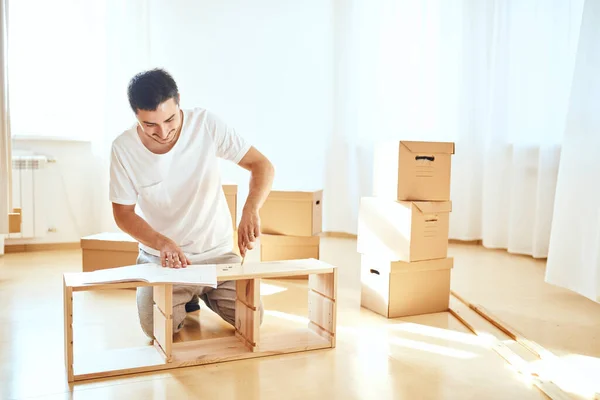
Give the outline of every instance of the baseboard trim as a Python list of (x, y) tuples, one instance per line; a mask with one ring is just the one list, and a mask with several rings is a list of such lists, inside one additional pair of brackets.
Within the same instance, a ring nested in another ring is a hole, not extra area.
[[(328, 231), (322, 233), (322, 237), (344, 238), (353, 239), (357, 239), (357, 235), (345, 232)], [(478, 245), (482, 245), (482, 240), (469, 240), (449, 239), (449, 244), (461, 244)]]
[(44, 243), (22, 244), (5, 244), (5, 253), (14, 253), (29, 252), (44, 251), (65, 250), (69, 250), (80, 249), (80, 242), (63, 242), (59, 243)]
[(345, 232), (339, 232), (330, 231), (326, 232), (322, 232), (321, 236), (326, 237), (345, 238), (352, 239), (356, 239), (358, 235)]
[(452, 244), (457, 244), (476, 245), (482, 245), (482, 240), (467, 240), (453, 239), (449, 239), (449, 243)]

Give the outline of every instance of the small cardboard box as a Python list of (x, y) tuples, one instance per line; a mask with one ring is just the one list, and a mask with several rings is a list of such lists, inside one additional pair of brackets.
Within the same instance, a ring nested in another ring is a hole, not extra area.
[(451, 185), (451, 158), (455, 151), (455, 145), (451, 142), (438, 142), (397, 141), (380, 143), (375, 149), (373, 174), (373, 196), (404, 201), (450, 201)]
[(8, 214), (9, 229), (8, 234), (15, 233), (20, 233), (21, 231), (22, 219), (21, 208), (15, 208), (12, 212)]
[(449, 227), (449, 216), (452, 206), (452, 202), (409, 202), (397, 201), (374, 197), (362, 197), (359, 208), (357, 243), (357, 251), (362, 254), (376, 254), (392, 261), (402, 261), (409, 262), (443, 258), (447, 258)]
[(237, 198), (238, 186), (235, 184), (223, 184), (222, 186), (229, 208), (231, 214), (232, 220), (233, 229), (235, 230), (237, 225)]
[(361, 259), (361, 306), (388, 318), (393, 318), (432, 313), (443, 312), (449, 308), (451, 273), (453, 266), (453, 258), (447, 258), (409, 263), (401, 262), (391, 262), (379, 257), (362, 254)]
[(261, 221), (261, 233), (273, 235), (300, 236), (305, 236), (305, 237), (318, 235), (322, 230), (322, 202), (323, 190), (315, 191), (271, 191), (259, 212)]
[[(320, 236), (289, 236), (261, 234), (260, 239), (260, 257), (261, 261), (273, 261), (303, 259), (311, 259), (309, 258), (319, 259), (320, 255)], [(287, 277), (291, 279), (308, 279), (308, 275), (299, 275)]]
[(87, 236), (80, 239), (82, 252), (82, 268), (83, 272), (87, 272), (102, 269), (133, 265), (136, 264), (138, 253), (138, 242), (130, 236), (124, 233), (112, 233), (108, 232)]

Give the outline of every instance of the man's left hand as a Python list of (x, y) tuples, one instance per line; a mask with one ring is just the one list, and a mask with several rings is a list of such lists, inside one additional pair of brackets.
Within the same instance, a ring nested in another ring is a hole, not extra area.
[(245, 257), (246, 251), (254, 248), (254, 242), (260, 235), (260, 219), (258, 210), (249, 208), (244, 208), (238, 229), (238, 245), (241, 257)]

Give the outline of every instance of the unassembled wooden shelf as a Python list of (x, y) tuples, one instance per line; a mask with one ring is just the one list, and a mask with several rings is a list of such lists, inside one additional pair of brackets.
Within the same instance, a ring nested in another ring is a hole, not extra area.
[[(319, 260), (310, 259), (269, 262), (263, 262), (217, 266), (217, 281), (235, 280), (237, 290), (235, 336), (173, 343), (172, 308), (172, 284), (155, 284), (140, 281), (96, 284), (83, 284), (84, 273), (67, 273), (63, 275), (64, 298), (65, 357), (66, 369), (69, 382), (192, 366), (335, 347), (337, 280), (337, 268)], [(141, 286), (154, 286), (154, 340), (152, 345), (132, 348), (109, 350), (84, 361), (73, 357), (73, 292), (81, 291), (132, 288)], [(261, 332), (259, 308), (261, 278), (281, 278), (296, 275), (309, 275), (308, 316), (309, 322), (305, 328), (273, 333)]]

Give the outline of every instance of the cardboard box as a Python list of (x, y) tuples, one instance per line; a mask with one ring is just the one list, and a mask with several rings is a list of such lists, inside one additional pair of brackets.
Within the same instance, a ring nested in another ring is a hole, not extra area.
[(380, 257), (368, 255), (361, 255), (361, 306), (388, 318), (392, 318), (448, 311), (449, 306), (451, 274), (453, 266), (453, 258), (447, 258), (409, 263), (401, 262), (391, 262)]
[[(320, 236), (311, 236), (307, 237), (301, 236), (293, 236), (275, 235), (261, 234), (260, 239), (260, 261), (277, 261), (284, 260), (307, 259), (311, 258), (320, 259)], [(308, 275), (297, 275), (295, 276), (285, 277), (291, 279), (308, 279)]]
[(261, 233), (275, 235), (298, 236), (315, 236), (322, 232), (322, 202), (323, 190), (316, 191), (271, 191), (267, 199), (260, 210), (261, 228)]
[(20, 233), (21, 231), (22, 219), (22, 214), (21, 208), (15, 208), (12, 212), (8, 214), (9, 229), (8, 234), (15, 233)]
[(231, 214), (232, 220), (233, 229), (236, 230), (237, 224), (237, 198), (238, 186), (235, 184), (223, 184), (222, 186), (229, 208)]
[(452, 206), (452, 202), (401, 202), (374, 197), (362, 197), (359, 208), (357, 244), (357, 251), (362, 254), (376, 254), (392, 261), (403, 261), (407, 262), (446, 258), (448, 249), (449, 221), (449, 216)]
[(306, 259), (312, 258), (319, 259), (320, 251), (320, 236), (305, 237), (301, 236), (290, 236), (262, 234), (260, 237), (260, 249), (261, 261), (276, 261), (283, 260)]
[(451, 158), (455, 151), (454, 142), (436, 142), (397, 141), (382, 143), (375, 148), (373, 178), (373, 196), (403, 201), (450, 201), (451, 183)]
[(127, 234), (123, 233), (111, 233), (107, 232), (88, 236), (81, 238), (80, 242), (82, 251), (82, 271), (85, 272), (103, 269), (132, 265), (136, 264), (138, 253), (138, 242)]

